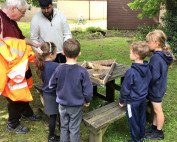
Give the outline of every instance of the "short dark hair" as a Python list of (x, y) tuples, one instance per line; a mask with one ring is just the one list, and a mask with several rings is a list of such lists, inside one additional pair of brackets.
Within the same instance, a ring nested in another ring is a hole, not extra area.
[(48, 7), (51, 3), (52, 5), (52, 0), (39, 0), (39, 3), (40, 7)]
[(65, 41), (63, 45), (63, 51), (66, 57), (73, 58), (75, 58), (79, 55), (80, 51), (80, 44), (77, 40), (73, 39), (69, 39)]

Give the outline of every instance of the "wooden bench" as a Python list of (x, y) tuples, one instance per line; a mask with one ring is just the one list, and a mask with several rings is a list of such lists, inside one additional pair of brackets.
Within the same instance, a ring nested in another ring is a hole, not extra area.
[(102, 142), (102, 137), (104, 134), (109, 125), (110, 124), (116, 121), (126, 115), (125, 106), (124, 108), (120, 108), (120, 105), (119, 107), (118, 102), (113, 102), (109, 104), (97, 109), (90, 112), (83, 116), (83, 121), (88, 128), (90, 132), (89, 138), (89, 142)]

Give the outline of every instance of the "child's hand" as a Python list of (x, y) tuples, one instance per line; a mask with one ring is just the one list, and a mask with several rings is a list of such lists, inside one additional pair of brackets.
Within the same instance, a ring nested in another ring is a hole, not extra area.
[(84, 103), (84, 106), (87, 107), (91, 104), (89, 103)]
[(122, 105), (119, 101), (119, 106), (122, 107), (125, 105), (123, 103)]

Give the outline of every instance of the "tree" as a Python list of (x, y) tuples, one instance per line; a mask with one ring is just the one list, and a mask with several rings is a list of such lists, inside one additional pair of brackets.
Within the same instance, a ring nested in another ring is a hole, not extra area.
[(142, 18), (146, 16), (151, 17), (152, 17), (158, 13), (160, 9), (161, 6), (164, 5), (166, 9), (166, 12), (163, 18), (162, 19), (164, 23), (163, 27), (161, 28), (164, 30), (168, 37), (168, 41), (170, 44), (174, 52), (175, 51), (177, 53), (177, 18), (177, 0), (135, 0), (127, 5), (133, 10), (141, 10), (141, 11), (138, 15), (139, 18)]
[[(28, 3), (35, 6), (39, 6), (38, 0), (27, 0)], [(0, 3), (3, 3), (7, 0), (0, 0)]]
[(38, 0), (27, 0), (28, 3), (35, 6), (39, 6), (39, 4)]

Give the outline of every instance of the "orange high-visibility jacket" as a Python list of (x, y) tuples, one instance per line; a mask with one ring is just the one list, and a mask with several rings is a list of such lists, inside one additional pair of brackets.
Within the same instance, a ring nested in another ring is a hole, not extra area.
[(13, 101), (22, 101), (26, 102), (34, 100), (33, 99), (29, 89), (28, 85), (32, 86), (32, 84), (28, 84), (25, 78), (25, 73), (28, 68), (28, 63), (29, 61), (33, 61), (34, 57), (34, 53), (32, 50), (31, 46), (27, 45), (25, 41), (20, 39), (12, 38), (3, 38), (5, 39), (0, 39), (0, 77), (1, 81), (0, 86), (0, 96), (1, 94), (4, 96), (9, 98)]

